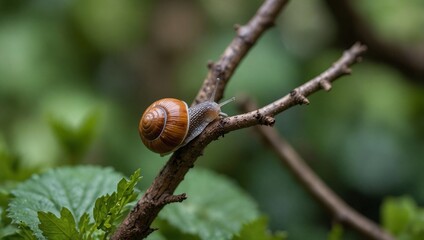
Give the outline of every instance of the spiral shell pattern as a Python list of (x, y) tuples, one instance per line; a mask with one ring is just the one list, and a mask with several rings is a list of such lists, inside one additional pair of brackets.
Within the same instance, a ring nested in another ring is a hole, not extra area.
[(181, 145), (187, 134), (189, 127), (189, 120), (188, 107), (186, 103), (180, 100), (172, 98), (165, 98), (155, 102), (146, 109), (141, 118), (139, 124), (139, 133), (143, 143), (151, 150), (155, 152), (163, 155), (173, 151)]

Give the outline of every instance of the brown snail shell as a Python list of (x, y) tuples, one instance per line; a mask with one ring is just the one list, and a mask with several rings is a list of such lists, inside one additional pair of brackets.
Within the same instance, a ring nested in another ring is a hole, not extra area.
[(164, 155), (177, 149), (183, 142), (187, 135), (189, 127), (189, 117), (187, 104), (183, 101), (172, 98), (164, 98), (153, 103), (145, 110), (139, 123), (139, 132), (143, 143), (152, 151)]

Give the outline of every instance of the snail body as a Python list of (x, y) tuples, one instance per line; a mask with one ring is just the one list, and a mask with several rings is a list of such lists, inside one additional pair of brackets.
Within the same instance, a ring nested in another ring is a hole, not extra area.
[(141, 118), (139, 124), (139, 134), (144, 145), (152, 151), (160, 154), (163, 156), (174, 151), (188, 143), (200, 134), (206, 127), (210, 123), (221, 116), (226, 116), (226, 114), (221, 112), (221, 106), (234, 100), (233, 98), (220, 104), (213, 101), (214, 93), (210, 100), (201, 103), (189, 108), (185, 102), (174, 98), (167, 98), (161, 99), (153, 103), (146, 109)]

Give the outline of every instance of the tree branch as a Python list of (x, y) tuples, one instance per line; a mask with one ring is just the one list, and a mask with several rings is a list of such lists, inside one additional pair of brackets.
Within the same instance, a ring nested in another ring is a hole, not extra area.
[[(150, 228), (151, 224), (163, 207), (170, 202), (183, 201), (187, 196), (179, 194), (179, 198), (172, 198), (174, 191), (206, 146), (210, 142), (217, 137), (212, 136), (206, 141), (193, 140), (198, 145), (192, 149), (186, 146), (174, 153), (143, 196), (118, 228), (111, 239), (142, 239), (149, 235), (154, 229)], [(216, 93), (216, 100), (222, 97), (225, 86), (239, 64), (266, 29), (273, 25), (277, 16), (289, 0), (266, 0), (248, 23), (243, 26), (236, 26), (237, 35), (230, 44), (217, 62), (208, 64), (209, 71), (204, 83), (195, 100), (195, 103), (205, 101), (212, 92), (212, 83), (219, 77), (221, 80)]]
[[(264, 142), (266, 144), (277, 154), (283, 164), (287, 166), (292, 173), (308, 192), (324, 207), (331, 213), (336, 222), (343, 224), (350, 227), (360, 233), (366, 238), (380, 240), (391, 240), (395, 239), (376, 224), (359, 213), (352, 208), (345, 202), (325, 184), (305, 162), (302, 158), (288, 142), (277, 133), (276, 129), (263, 126), (257, 126), (255, 128)], [(245, 100), (241, 107), (243, 111), (253, 111), (258, 107), (250, 100)]]
[(341, 76), (351, 72), (349, 66), (355, 63), (360, 59), (360, 55), (366, 50), (366, 46), (357, 43), (348, 50), (344, 52), (343, 56), (328, 69), (324, 72), (315, 78), (298, 87), (282, 98), (270, 104), (252, 112), (226, 118), (216, 121), (209, 125), (201, 135), (173, 154), (142, 198), (120, 226), (112, 239), (132, 239), (136, 236), (146, 236), (154, 230), (149, 227), (151, 223), (165, 204), (170, 203), (163, 200), (174, 193), (176, 188), (199, 156), (201, 156), (203, 150), (210, 142), (231, 131), (259, 124), (273, 125), (274, 121), (273, 116), (295, 105), (309, 102), (306, 97), (322, 88), (323, 89), (329, 90), (332, 82)]

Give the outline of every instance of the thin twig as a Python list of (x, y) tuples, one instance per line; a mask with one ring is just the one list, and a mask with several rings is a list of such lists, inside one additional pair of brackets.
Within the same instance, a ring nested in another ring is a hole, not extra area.
[[(263, 140), (278, 156), (281, 161), (293, 174), (307, 191), (322, 205), (331, 213), (336, 222), (337, 222), (350, 227), (360, 233), (367, 238), (378, 240), (393, 240), (394, 238), (382, 229), (375, 223), (353, 209), (325, 184), (305, 162), (302, 158), (288, 142), (278, 134), (277, 129), (264, 126), (256, 126), (255, 128)], [(251, 100), (246, 99), (241, 106), (242, 111), (253, 111), (258, 108), (255, 103)]]
[[(113, 240), (122, 239), (141, 239), (146, 237), (154, 230), (150, 226), (153, 221), (157, 216), (160, 210), (167, 204), (171, 202), (175, 202), (175, 198), (170, 198), (179, 184), (183, 179), (185, 175), (193, 165), (196, 159), (200, 156), (202, 151), (207, 144), (199, 144), (199, 140), (191, 142), (198, 142), (198, 146), (192, 149), (185, 147), (173, 154), (146, 192), (116, 231), (112, 237)], [(263, 33), (267, 29), (274, 24), (276, 17), (289, 0), (266, 0), (252, 18), (246, 25), (236, 27), (237, 35), (230, 44), (216, 63), (209, 63), (209, 71), (204, 83), (197, 96), (195, 102), (201, 102), (208, 98), (212, 91), (211, 85), (212, 81), (218, 78), (222, 80), (215, 97), (219, 99), (221, 98), (226, 84), (241, 61)], [(177, 200), (181, 201), (185, 199), (185, 195), (181, 195)], [(207, 143), (210, 142), (217, 137), (211, 136)]]
[(309, 104), (308, 96), (321, 89), (327, 90), (331, 89), (331, 83), (340, 77), (351, 73), (351, 69), (349, 67), (360, 60), (360, 55), (366, 51), (366, 46), (359, 43), (356, 43), (349, 49), (345, 51), (341, 58), (334, 63), (330, 68), (318, 76), (295, 89), (285, 96), (261, 108), (247, 113), (225, 118), (218, 122), (215, 122), (206, 128), (205, 132), (209, 132), (210, 133), (203, 134), (198, 138), (202, 139), (205, 138), (205, 141), (209, 135), (218, 132), (217, 137), (231, 131), (256, 125), (261, 124), (262, 119), (266, 116), (270, 116), (272, 117), (281, 112), (295, 105), (302, 104)]

